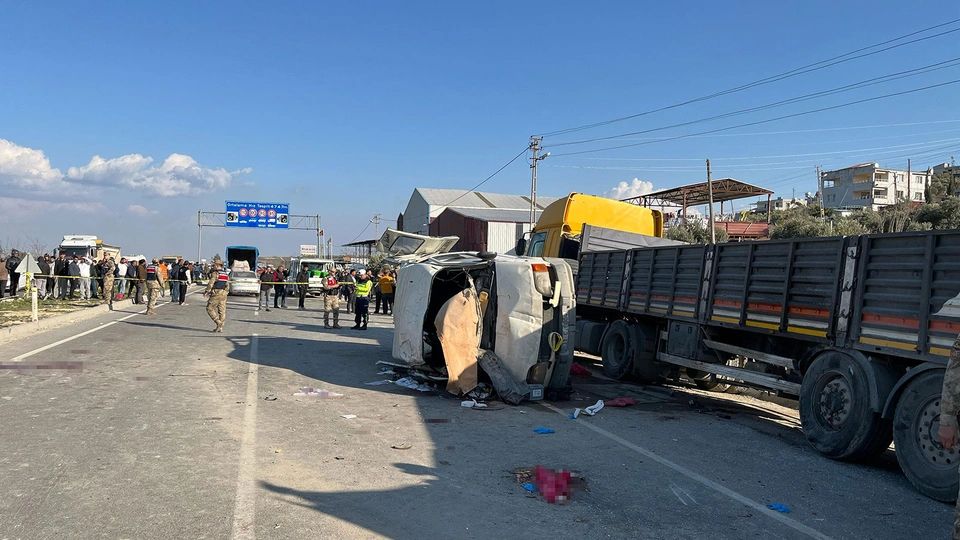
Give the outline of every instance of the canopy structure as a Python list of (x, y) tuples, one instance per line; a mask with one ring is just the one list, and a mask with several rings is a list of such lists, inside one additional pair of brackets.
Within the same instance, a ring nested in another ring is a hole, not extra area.
[(770, 216), (770, 201), (773, 191), (731, 178), (712, 179), (712, 200), (710, 190), (710, 185), (706, 182), (695, 183), (662, 190), (623, 200), (647, 207), (656, 206), (678, 206), (682, 208), (682, 216), (686, 218), (687, 208), (691, 206), (707, 205), (717, 202), (721, 202), (721, 214), (723, 210), (723, 202), (739, 199), (766, 195), (768, 200), (767, 211), (768, 223)]

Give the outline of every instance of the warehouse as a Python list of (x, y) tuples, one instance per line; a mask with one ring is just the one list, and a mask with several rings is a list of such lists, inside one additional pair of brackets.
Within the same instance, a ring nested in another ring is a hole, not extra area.
[[(415, 188), (403, 213), (398, 216), (398, 229), (403, 231), (424, 234), (434, 230), (429, 226), (442, 213), (447, 209), (495, 209), (516, 210), (525, 212), (525, 217), (518, 217), (515, 222), (529, 222), (531, 202), (529, 197), (525, 195), (506, 194), (471, 191), (456, 189)], [(538, 211), (555, 201), (557, 197), (538, 195), (537, 206)]]
[[(460, 240), (453, 249), (457, 251), (488, 251), (504, 254), (515, 254), (516, 240), (530, 230), (530, 210), (487, 208), (446, 208), (430, 223), (429, 232), (431, 236), (458, 236)], [(539, 210), (535, 215), (539, 219)]]

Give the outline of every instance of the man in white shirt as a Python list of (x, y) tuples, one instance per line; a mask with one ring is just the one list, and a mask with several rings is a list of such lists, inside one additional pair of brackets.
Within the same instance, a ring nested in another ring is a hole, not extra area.
[(81, 299), (88, 300), (91, 292), (90, 285), (91, 267), (91, 263), (89, 259), (85, 257), (79, 261), (78, 266), (80, 270), (80, 287)]
[(124, 290), (126, 282), (123, 278), (127, 277), (126, 276), (127, 270), (127, 258), (121, 258), (120, 264), (117, 264), (117, 273), (118, 279), (116, 280), (117, 284), (117, 290), (115, 293), (121, 292)]

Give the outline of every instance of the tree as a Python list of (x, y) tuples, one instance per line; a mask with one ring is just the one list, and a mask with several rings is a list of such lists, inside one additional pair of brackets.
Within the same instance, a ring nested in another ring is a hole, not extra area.
[(779, 220), (772, 225), (770, 235), (771, 239), (781, 239), (815, 237), (827, 236), (831, 233), (827, 223), (807, 214), (801, 213), (796, 213)]
[(921, 222), (929, 223), (932, 228), (941, 230), (946, 229), (960, 229), (960, 197), (952, 196), (943, 197), (939, 203), (926, 204), (917, 211), (916, 219)]
[[(689, 243), (698, 244), (708, 244), (710, 241), (710, 233), (706, 221), (700, 220), (691, 220), (686, 222), (670, 227), (665, 235), (667, 239)], [(715, 227), (716, 242), (721, 243), (729, 241), (729, 236), (726, 231)]]
[(952, 168), (937, 173), (932, 176), (930, 183), (925, 192), (925, 198), (928, 203), (938, 203), (948, 197), (954, 197), (960, 187), (960, 177)]

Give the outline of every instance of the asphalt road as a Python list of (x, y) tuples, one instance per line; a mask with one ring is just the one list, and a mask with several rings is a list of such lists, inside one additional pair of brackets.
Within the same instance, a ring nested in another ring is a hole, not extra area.
[[(391, 320), (374, 315), (368, 332), (324, 330), (316, 299), (308, 312), (293, 309), (256, 313), (253, 300), (231, 298), (226, 332), (215, 335), (198, 293), (183, 307), (165, 305), (151, 318), (130, 309), (0, 346), (0, 423), (0, 538), (440, 538), (463, 537), (512, 538), (948, 538), (953, 508), (918, 495), (899, 472), (892, 451), (870, 466), (832, 462), (808, 448), (789, 410), (717, 399), (701, 392), (637, 387), (594, 378), (576, 380), (578, 402), (469, 410), (448, 396), (366, 383), (379, 380), (377, 360), (390, 361)], [(539, 464), (578, 471), (588, 483), (567, 505), (551, 505), (521, 490), (510, 471)], [(573, 407), (620, 395), (634, 396), (641, 404), (574, 421), (566, 416)], [(329, 398), (294, 396), (306, 385), (342, 394)], [(765, 508), (779, 502), (792, 510), (784, 515)], [(553, 427), (555, 434), (535, 435), (537, 426)]]

